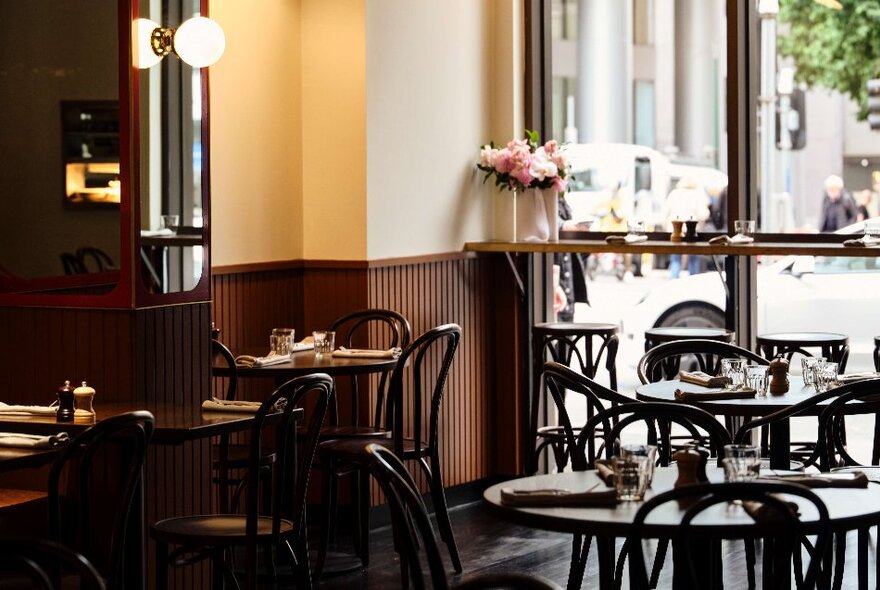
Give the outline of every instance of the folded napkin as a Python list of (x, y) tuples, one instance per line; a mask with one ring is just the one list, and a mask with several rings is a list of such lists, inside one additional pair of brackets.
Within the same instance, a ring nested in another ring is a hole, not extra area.
[(675, 389), (674, 396), (677, 401), (705, 401), (726, 400), (754, 398), (756, 394), (756, 390), (749, 388), (744, 389), (701, 392), (685, 392), (679, 389)]
[(144, 237), (164, 237), (171, 236), (175, 235), (174, 231), (170, 229), (166, 228), (165, 229), (151, 230), (141, 230), (140, 235)]
[(607, 461), (599, 459), (594, 462), (594, 466), (597, 474), (607, 486), (612, 487), (615, 485), (614, 475), (614, 471)]
[(746, 236), (741, 234), (737, 234), (733, 236), (728, 236), (724, 235), (711, 238), (707, 243), (714, 245), (724, 245), (749, 244), (754, 242), (754, 238), (750, 236)]
[(858, 373), (854, 373), (839, 375), (838, 377), (838, 381), (843, 384), (858, 381), (870, 379), (874, 379), (880, 377), (880, 374), (873, 372), (862, 372)]
[(515, 490), (511, 488), (501, 488), (501, 504), (514, 507), (614, 507), (617, 503), (616, 490), (591, 491), (597, 486), (593, 487), (583, 492), (573, 492), (569, 490), (561, 489)]
[(401, 353), (401, 348), (393, 348), (386, 350), (354, 349), (349, 349), (341, 347), (332, 353), (332, 357), (351, 358), (363, 358), (386, 359), (393, 359), (399, 357)]
[[(57, 409), (57, 403), (48, 406), (30, 405), (9, 405), (0, 401), (0, 415), (22, 415), (45, 416), (55, 416)], [(75, 418), (91, 417), (94, 413), (78, 408), (75, 412)]]
[(832, 468), (831, 472), (832, 474), (843, 473), (862, 473), (866, 476), (868, 480), (876, 483), (880, 483), (880, 467), (874, 466), (862, 466), (860, 467), (846, 467)]
[(768, 476), (763, 476), (759, 479), (794, 483), (811, 488), (864, 488), (868, 486), (869, 480), (865, 473), (860, 471), (852, 471), (848, 472), (823, 473), (815, 474), (799, 474)]
[(251, 367), (264, 367), (289, 362), (291, 357), (288, 355), (279, 355), (271, 353), (264, 357), (256, 357), (248, 355), (241, 355), (234, 360), (237, 366), (250, 368)]
[(12, 447), (42, 449), (48, 449), (69, 443), (69, 436), (66, 432), (62, 432), (55, 435), (43, 436), (18, 433), (4, 432), (0, 432), (0, 447)]
[(203, 401), (202, 406), (202, 410), (213, 411), (219, 411), (245, 413), (249, 413), (253, 414), (257, 412), (261, 406), (261, 402), (238, 400), (224, 400), (214, 397), (212, 399)]
[(704, 386), (704, 387), (715, 388), (722, 387), (729, 382), (729, 378), (721, 376), (711, 376), (704, 372), (698, 371), (690, 372), (682, 370), (679, 374), (679, 380), (683, 382)]
[[(781, 513), (779, 505), (755, 501), (743, 501), (743, 507), (756, 523), (770, 524), (786, 522), (785, 515)], [(792, 516), (798, 517), (798, 507), (797, 503), (785, 500), (777, 495), (773, 495), (780, 500), (785, 508), (789, 510)]]
[(290, 353), (293, 353), (310, 350), (314, 350), (314, 341), (312, 336), (304, 337), (300, 342), (294, 343)]
[(868, 235), (865, 235), (861, 237), (862, 238), (845, 240), (842, 244), (846, 247), (873, 247), (880, 246), (880, 237), (876, 237)]
[(648, 236), (643, 234), (629, 234), (624, 236), (614, 235), (605, 237), (606, 244), (630, 244), (644, 242), (648, 240)]

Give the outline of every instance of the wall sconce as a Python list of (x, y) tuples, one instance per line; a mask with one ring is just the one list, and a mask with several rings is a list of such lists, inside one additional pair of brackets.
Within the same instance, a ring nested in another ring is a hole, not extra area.
[(135, 30), (134, 64), (140, 69), (149, 68), (159, 63), (163, 57), (172, 52), (176, 53), (181, 60), (195, 68), (203, 68), (214, 64), (223, 54), (225, 47), (225, 36), (221, 27), (214, 21), (205, 17), (194, 17), (184, 22), (176, 29), (162, 27), (150, 19), (140, 18), (135, 21)]

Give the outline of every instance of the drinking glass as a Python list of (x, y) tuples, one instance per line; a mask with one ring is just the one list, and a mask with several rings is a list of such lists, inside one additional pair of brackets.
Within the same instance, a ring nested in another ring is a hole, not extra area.
[(757, 478), (760, 472), (761, 463), (759, 449), (753, 445), (732, 444), (724, 446), (724, 452), (725, 458), (721, 461), (724, 468), (726, 481), (749, 481)]
[(819, 357), (803, 357), (801, 361), (803, 382), (805, 386), (815, 386), (815, 372), (817, 364), (821, 362), (824, 363), (826, 359)]
[(734, 227), (737, 234), (745, 236), (752, 236), (755, 232), (756, 223), (755, 220), (734, 220)]
[(335, 346), (335, 332), (331, 331), (314, 331), (313, 334), (314, 346), (314, 350), (316, 358), (321, 358), (323, 355), (332, 353)]
[(729, 358), (721, 359), (721, 375), (729, 380), (725, 385), (725, 389), (732, 390), (740, 389), (743, 385), (745, 380), (745, 362), (743, 359)]
[(875, 237), (880, 237), (880, 221), (875, 220), (871, 221), (865, 221), (864, 226), (864, 234), (867, 236)]
[(176, 230), (179, 225), (179, 215), (162, 215), (160, 218), (160, 229), (167, 229)]
[(631, 235), (641, 235), (646, 233), (646, 225), (644, 221), (628, 221), (628, 233)]
[(817, 365), (815, 376), (815, 383), (817, 392), (824, 392), (839, 386), (838, 375), (838, 363), (830, 362), (825, 362)]
[(746, 367), (746, 383), (748, 387), (754, 389), (757, 397), (762, 397), (766, 396), (769, 383), (768, 375), (769, 369), (767, 366), (757, 365), (759, 366), (750, 366)]
[(289, 355), (292, 349), (295, 339), (294, 341), (295, 330), (288, 328), (274, 328), (271, 333), (270, 338), (270, 352), (279, 355)]
[(641, 501), (648, 486), (648, 481), (650, 458), (646, 456), (629, 455), (625, 458), (621, 457), (612, 457), (612, 464), (615, 475), (614, 480), (618, 501)]
[(653, 445), (643, 444), (625, 444), (620, 446), (620, 457), (625, 460), (631, 457), (645, 457), (648, 459), (647, 472), (647, 487), (651, 486), (655, 470), (657, 454), (657, 447)]

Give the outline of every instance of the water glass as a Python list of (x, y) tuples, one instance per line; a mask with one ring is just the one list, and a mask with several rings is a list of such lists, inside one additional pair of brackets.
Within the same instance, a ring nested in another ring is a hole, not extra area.
[(284, 328), (274, 328), (271, 333), (270, 338), (270, 353), (274, 353), (276, 355), (289, 355), (293, 348), (295, 331), (294, 329)]
[(729, 380), (725, 385), (725, 389), (732, 390), (738, 390), (743, 386), (745, 379), (745, 362), (743, 359), (729, 358), (721, 359), (721, 376), (725, 377)]
[(753, 445), (732, 444), (724, 446), (724, 453), (725, 457), (722, 461), (725, 474), (725, 481), (749, 481), (757, 478), (760, 472), (761, 462), (759, 449)]
[(651, 462), (648, 456), (630, 455), (626, 457), (613, 457), (611, 462), (614, 470), (614, 479), (618, 501), (641, 501), (648, 486), (649, 468)]
[(815, 386), (815, 374), (816, 368), (819, 363), (824, 363), (826, 359), (819, 357), (804, 357), (801, 359), (802, 375), (805, 386)]
[(162, 215), (160, 218), (160, 229), (166, 229), (177, 230), (179, 223), (179, 215)]
[(748, 387), (754, 389), (756, 392), (756, 397), (763, 397), (767, 395), (769, 381), (768, 374), (770, 369), (766, 366), (759, 365), (757, 366), (750, 366), (746, 367), (746, 383)]
[(643, 221), (628, 221), (628, 233), (632, 235), (642, 235), (646, 233), (646, 223)]
[(653, 479), (657, 457), (657, 447), (653, 445), (643, 444), (625, 444), (620, 446), (620, 456), (624, 461), (631, 457), (645, 457), (648, 459), (647, 472), (647, 486), (650, 487)]
[(817, 392), (824, 392), (839, 386), (838, 375), (838, 363), (830, 362), (825, 362), (817, 365), (815, 373), (815, 384)]
[(335, 332), (331, 331), (313, 331), (314, 350), (316, 358), (321, 358), (323, 355), (332, 353), (335, 347)]
[(752, 236), (755, 232), (756, 223), (755, 220), (734, 220), (734, 227), (737, 234), (745, 236)]

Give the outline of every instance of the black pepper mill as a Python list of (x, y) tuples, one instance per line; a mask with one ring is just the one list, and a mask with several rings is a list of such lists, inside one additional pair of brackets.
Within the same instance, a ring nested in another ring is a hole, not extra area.
[(68, 379), (57, 391), (58, 407), (56, 411), (56, 422), (73, 422), (75, 414), (74, 397), (74, 388), (71, 387)]

